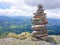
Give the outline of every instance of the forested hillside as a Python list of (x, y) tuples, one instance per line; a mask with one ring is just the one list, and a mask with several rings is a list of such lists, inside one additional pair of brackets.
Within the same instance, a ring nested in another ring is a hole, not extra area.
[[(4, 16), (0, 16), (0, 35), (4, 35), (10, 33), (8, 32), (13, 32), (18, 34), (22, 32), (32, 32), (33, 30), (31, 28), (32, 23), (31, 22), (31, 18), (33, 17), (28, 17), (24, 16), (26, 17), (22, 16), (10, 17)], [(48, 30), (48, 34), (52, 34), (51, 35), (53, 34), (58, 35), (60, 34), (60, 20), (58, 19), (50, 19), (49, 17), (48, 22), (49, 22), (47, 26)]]

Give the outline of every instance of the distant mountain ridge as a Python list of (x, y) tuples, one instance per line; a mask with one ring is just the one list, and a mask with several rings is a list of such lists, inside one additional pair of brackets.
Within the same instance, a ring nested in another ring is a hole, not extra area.
[[(9, 32), (11, 32), (20, 33), (25, 31), (32, 32), (31, 25), (32, 25), (31, 18), (33, 17), (25, 16), (18, 16), (12, 17), (4, 16), (0, 16), (0, 33)], [(48, 25), (47, 26), (48, 30), (51, 30), (47, 33), (51, 35), (53, 35), (51, 34), (60, 35), (60, 19), (48, 18)]]

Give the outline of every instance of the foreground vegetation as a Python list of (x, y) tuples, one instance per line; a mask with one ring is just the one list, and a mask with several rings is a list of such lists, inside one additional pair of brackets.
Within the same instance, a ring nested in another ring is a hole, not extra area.
[[(52, 44), (44, 41), (32, 41), (33, 37), (32, 38), (31, 33), (27, 32), (24, 32), (20, 34), (12, 33), (7, 34), (5, 37), (0, 39), (0, 45), (50, 45)], [(60, 45), (60, 36), (52, 35), (48, 37), (52, 37), (58, 44), (59, 45)]]
[[(6, 37), (10, 37), (22, 40), (33, 40), (31, 39), (35, 38), (30, 35), (32, 34), (28, 32), (24, 32), (20, 34), (12, 33), (8, 33), (7, 35), (7, 33), (4, 35), (0, 36), (1, 39), (2, 37), (2, 39)], [(57, 37), (59, 35), (51, 35), (52, 38), (58, 42)], [(50, 37), (50, 36), (49, 35), (49, 37)]]

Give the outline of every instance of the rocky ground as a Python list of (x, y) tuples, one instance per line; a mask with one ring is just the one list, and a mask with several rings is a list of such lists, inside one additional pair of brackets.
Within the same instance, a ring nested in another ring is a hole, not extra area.
[[(0, 39), (0, 45), (57, 45), (45, 41), (40, 41), (42, 40), (38, 41), (33, 41), (29, 40), (31, 41), (26, 40), (22, 40), (10, 37), (7, 37)], [(59, 45), (60, 45), (60, 36), (55, 36), (54, 37), (53, 35), (49, 37), (53, 37), (56, 41), (58, 43), (56, 44)]]

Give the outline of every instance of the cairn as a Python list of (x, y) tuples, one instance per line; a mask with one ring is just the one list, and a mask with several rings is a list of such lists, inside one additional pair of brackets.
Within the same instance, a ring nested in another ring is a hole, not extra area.
[(42, 5), (40, 4), (39, 3), (37, 11), (35, 12), (37, 13), (33, 13), (34, 15), (32, 19), (32, 29), (35, 31), (32, 32), (32, 36), (38, 39), (40, 39), (44, 40), (48, 37), (46, 24), (48, 23), (46, 16), (46, 13), (44, 13), (44, 9)]

